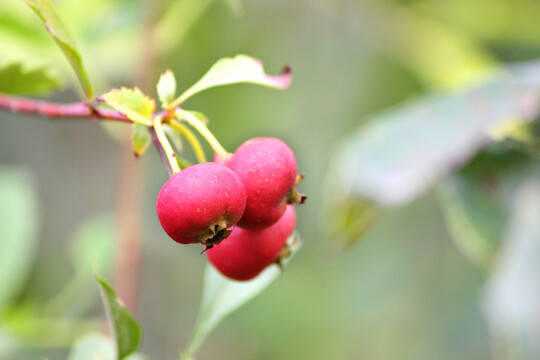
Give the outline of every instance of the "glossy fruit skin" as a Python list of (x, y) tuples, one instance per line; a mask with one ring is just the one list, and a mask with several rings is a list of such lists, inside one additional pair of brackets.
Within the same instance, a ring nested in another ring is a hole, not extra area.
[(276, 138), (259, 137), (250, 139), (242, 144), (230, 158), (222, 160), (216, 159), (230, 168), (236, 173), (245, 186), (247, 195), (247, 202), (245, 212), (238, 224), (240, 227), (251, 230), (258, 230), (263, 229), (277, 222), (285, 212), (290, 192), (294, 189), (297, 173), (297, 165), (295, 157), (291, 149), (282, 141)]
[(219, 236), (223, 237), (226, 228), (234, 226), (241, 217), (246, 206), (246, 194), (244, 186), (237, 176), (231, 169), (216, 163), (201, 163), (187, 168), (174, 175), (162, 187), (157, 198), (156, 207), (159, 220), (166, 233), (175, 241), (182, 244), (201, 243), (211, 246), (215, 242), (220, 240)]
[(239, 281), (245, 281), (253, 279), (267, 267), (277, 260), (288, 239), (294, 231), (296, 224), (296, 214), (293, 206), (289, 205), (280, 220), (271, 226), (261, 230), (248, 230), (236, 227), (228, 238), (221, 243), (206, 251), (206, 255), (213, 266), (221, 273), (228, 278)]

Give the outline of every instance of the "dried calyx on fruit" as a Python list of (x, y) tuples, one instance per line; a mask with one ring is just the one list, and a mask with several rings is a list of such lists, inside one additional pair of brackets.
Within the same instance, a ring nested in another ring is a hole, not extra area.
[(235, 173), (225, 166), (214, 163), (201, 163), (187, 168), (176, 174), (167, 181), (159, 192), (156, 205), (158, 218), (165, 232), (175, 241), (183, 244), (196, 243), (201, 243), (209, 248), (225, 239), (230, 233), (230, 228), (236, 224), (243, 214), (246, 203), (246, 194), (244, 186)]
[(280, 264), (281, 256), (285, 257), (288, 255), (287, 240), (292, 234), (295, 228), (296, 222), (296, 216), (294, 207), (289, 205), (281, 218), (275, 224), (262, 230), (248, 230), (236, 227), (227, 240), (207, 251), (206, 254), (209, 260), (216, 269), (225, 276), (231, 279), (241, 281), (246, 281), (254, 278), (266, 268), (270, 265), (274, 263)]
[(242, 217), (238, 223), (240, 227), (251, 230), (258, 230), (266, 228), (277, 222), (283, 214), (288, 204), (302, 203), (307, 199), (305, 195), (299, 193), (294, 187), (301, 182), (303, 175), (297, 175), (297, 166), (295, 157), (291, 149), (281, 140), (274, 138), (257, 137), (244, 142), (231, 156), (224, 158), (215, 155), (215, 160), (231, 168), (238, 176), (244, 185), (247, 193), (247, 199), (246, 208)]

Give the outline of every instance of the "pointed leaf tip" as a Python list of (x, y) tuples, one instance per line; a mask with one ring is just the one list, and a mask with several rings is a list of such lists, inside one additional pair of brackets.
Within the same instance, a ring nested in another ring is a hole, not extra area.
[(285, 89), (289, 87), (291, 83), (292, 79), (292, 68), (288, 65), (286, 65), (282, 70), (280, 74), (275, 76), (266, 75), (266, 78), (269, 83), (273, 84), (272, 86), (277, 87), (275, 88)]
[(56, 13), (50, 0), (42, 0), (38, 1), (30, 0), (23, 1), (37, 14), (44, 24), (45, 28), (49, 32), (75, 72), (84, 91), (89, 102), (94, 97), (93, 89), (83, 64), (83, 62), (80, 54), (76, 48), (75, 44), (66, 27), (65, 27)]
[(150, 145), (152, 141), (152, 138), (149, 131), (148, 127), (139, 123), (132, 123), (132, 132), (131, 137), (132, 147), (135, 157), (137, 158), (142, 155), (143, 155)]
[(94, 276), (99, 285), (102, 298), (106, 310), (108, 321), (116, 343), (118, 358), (120, 360), (135, 352), (139, 346), (142, 334), (138, 323), (124, 306), (120, 299), (117, 298), (116, 293), (113, 288), (106, 280), (102, 278), (95, 271)]

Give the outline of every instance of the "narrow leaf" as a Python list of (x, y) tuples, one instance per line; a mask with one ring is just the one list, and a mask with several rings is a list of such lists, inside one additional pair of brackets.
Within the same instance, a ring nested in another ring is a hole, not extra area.
[(41, 19), (45, 25), (46, 28), (62, 51), (74, 70), (80, 82), (88, 100), (92, 100), (94, 95), (92, 87), (83, 64), (81, 56), (77, 50), (73, 41), (69, 33), (60, 20), (54, 9), (50, 0), (24, 0), (26, 4), (32, 8)]
[(152, 115), (156, 108), (155, 102), (144, 94), (136, 87), (132, 89), (124, 87), (120, 89), (114, 89), (102, 95), (99, 99), (103, 101), (116, 110), (126, 115), (126, 117), (135, 122), (148, 126), (152, 126)]
[(171, 103), (174, 98), (176, 94), (176, 81), (173, 73), (169, 68), (166, 72), (161, 75), (157, 85), (157, 91), (158, 95), (163, 107), (166, 108)]
[[(264, 271), (256, 278), (248, 282), (239, 282), (227, 279), (214, 269), (211, 265), (207, 265), (205, 273), (202, 302), (197, 322), (189, 345), (182, 359), (190, 359), (197, 349), (212, 330), (218, 325), (220, 321), (260, 293), (267, 287), (281, 274), (281, 270), (276, 266), (271, 266)], [(284, 263), (287, 264), (292, 256), (300, 249), (301, 243), (296, 233), (289, 238), (287, 242), (291, 247), (291, 257), (287, 258)]]
[(94, 277), (99, 282), (102, 298), (106, 311), (110, 329), (114, 336), (117, 350), (117, 359), (121, 360), (130, 354), (136, 351), (139, 345), (141, 338), (141, 330), (137, 322), (117, 297), (113, 288), (102, 278), (95, 273)]
[(265, 74), (261, 61), (252, 57), (244, 55), (238, 55), (233, 58), (224, 58), (215, 63), (207, 73), (195, 84), (174, 101), (172, 105), (177, 106), (193, 95), (209, 88), (231, 84), (240, 83), (251, 83), (281, 89), (287, 88), (290, 84), (292, 77), (291, 69), (286, 66), (278, 76), (272, 76)]
[(0, 70), (0, 93), (9, 94), (41, 94), (56, 90), (60, 87), (60, 80), (52, 75), (48, 70), (42, 67), (32, 68), (25, 67), (20, 63), (14, 63), (3, 66)]
[(31, 174), (22, 169), (3, 167), (0, 173), (0, 310), (11, 303), (23, 286), (29, 274), (37, 249), (37, 232), (40, 222), (37, 206), (36, 193), (33, 186)]
[(148, 127), (139, 123), (132, 123), (132, 130), (131, 139), (132, 147), (134, 154), (138, 157), (145, 153), (145, 152), (152, 142), (152, 138), (150, 133)]

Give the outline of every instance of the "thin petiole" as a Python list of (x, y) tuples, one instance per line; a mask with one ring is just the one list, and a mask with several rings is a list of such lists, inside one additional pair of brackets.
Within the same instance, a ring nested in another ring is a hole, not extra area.
[(189, 128), (177, 120), (173, 118), (169, 123), (170, 125), (184, 135), (187, 140), (190, 144), (194, 151), (196, 156), (199, 163), (207, 162), (206, 156), (202, 147), (198, 139)]
[(187, 122), (197, 130), (208, 142), (218, 157), (225, 159), (230, 157), (230, 153), (227, 152), (221, 145), (215, 137), (201, 121), (194, 115), (190, 112), (177, 108), (175, 112), (178, 118)]
[(154, 124), (154, 128), (159, 141), (161, 144), (173, 173), (173, 175), (180, 172), (180, 168), (176, 159), (176, 155), (171, 146), (165, 134), (162, 126), (162, 122), (163, 118), (160, 116), (156, 116), (153, 120)]

